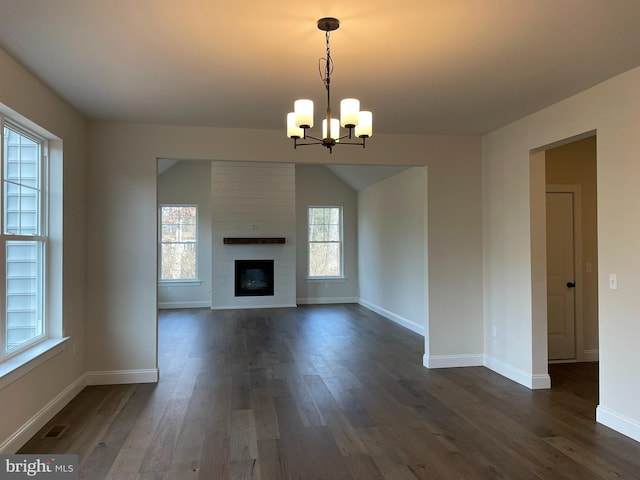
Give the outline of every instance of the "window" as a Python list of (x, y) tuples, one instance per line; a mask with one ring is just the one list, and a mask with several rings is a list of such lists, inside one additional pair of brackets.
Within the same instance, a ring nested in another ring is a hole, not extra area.
[(342, 207), (308, 207), (308, 226), (309, 278), (343, 277), (342, 266)]
[(0, 361), (12, 356), (45, 339), (47, 334), (44, 299), (45, 285), (45, 269), (47, 250), (47, 217), (45, 179), (47, 152), (47, 142), (29, 131), (0, 117), (2, 132), (1, 193), (0, 264), (0, 280), (2, 284), (0, 299), (0, 313), (2, 317), (0, 332)]
[(180, 281), (197, 280), (197, 205), (162, 205), (160, 209), (161, 224), (160, 241), (160, 281)]

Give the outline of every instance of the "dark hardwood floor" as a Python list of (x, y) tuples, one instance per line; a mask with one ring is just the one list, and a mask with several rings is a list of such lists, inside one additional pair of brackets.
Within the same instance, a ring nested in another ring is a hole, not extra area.
[[(161, 381), (156, 384), (87, 387), (22, 449), (21, 453), (78, 453), (81, 479), (321, 479), (406, 480), (427, 479), (640, 479), (640, 444), (594, 422), (597, 400), (597, 364), (550, 365), (553, 389), (531, 391), (483, 367), (428, 370), (422, 367), (423, 338), (357, 305), (233, 311), (186, 310), (164, 311), (160, 314), (159, 343)], [(58, 438), (43, 437), (55, 425), (66, 428)]]

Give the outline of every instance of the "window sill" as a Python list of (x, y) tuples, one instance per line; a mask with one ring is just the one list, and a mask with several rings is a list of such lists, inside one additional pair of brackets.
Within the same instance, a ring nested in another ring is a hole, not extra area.
[(28, 373), (66, 349), (66, 343), (70, 337), (63, 337), (65, 338), (48, 339), (17, 355), (0, 364), (0, 390)]
[(347, 279), (346, 277), (307, 277), (306, 280), (309, 283), (345, 283)]
[(158, 283), (159, 287), (177, 287), (184, 286), (182, 287), (199, 286), (202, 284), (202, 280), (165, 280)]

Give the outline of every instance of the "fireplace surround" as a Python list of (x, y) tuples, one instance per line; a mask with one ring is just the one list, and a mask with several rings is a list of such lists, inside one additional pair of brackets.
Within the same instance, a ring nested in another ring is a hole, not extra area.
[(274, 260), (235, 260), (235, 297), (260, 296), (274, 296)]

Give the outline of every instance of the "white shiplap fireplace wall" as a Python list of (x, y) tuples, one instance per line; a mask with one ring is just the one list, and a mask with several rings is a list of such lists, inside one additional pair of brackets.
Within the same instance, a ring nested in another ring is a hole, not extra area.
[[(212, 166), (212, 261), (213, 265), (212, 300), (212, 309), (262, 308), (267, 307), (290, 307), (296, 305), (295, 188), (295, 165), (289, 164), (213, 161)], [(274, 260), (274, 296), (234, 297), (234, 278), (235, 260)], [(224, 245), (222, 240), (226, 237), (285, 237), (285, 244)]]

